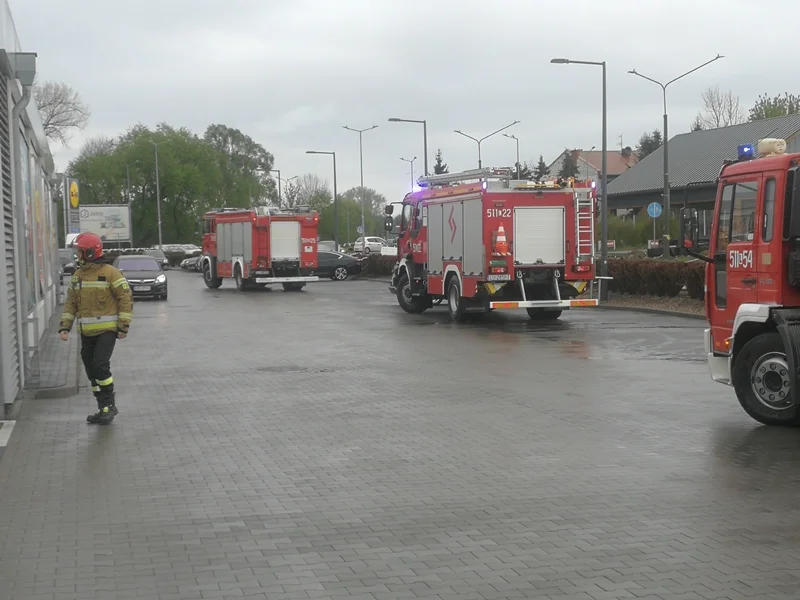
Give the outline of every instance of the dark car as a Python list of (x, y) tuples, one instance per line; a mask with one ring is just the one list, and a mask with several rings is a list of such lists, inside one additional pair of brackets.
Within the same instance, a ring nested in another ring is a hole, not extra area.
[(337, 252), (327, 251), (318, 251), (318, 268), (316, 272), (319, 277), (329, 277), (334, 280), (339, 281), (344, 281), (349, 277), (360, 273), (361, 269), (359, 260), (351, 256)]
[(145, 254), (153, 257), (160, 262), (164, 269), (169, 268), (169, 261), (162, 250), (157, 248), (146, 249)]
[(160, 263), (156, 258), (146, 255), (120, 255), (114, 261), (114, 266), (118, 268), (128, 281), (134, 297), (151, 297), (157, 299), (166, 300), (168, 295), (168, 287), (167, 278)]

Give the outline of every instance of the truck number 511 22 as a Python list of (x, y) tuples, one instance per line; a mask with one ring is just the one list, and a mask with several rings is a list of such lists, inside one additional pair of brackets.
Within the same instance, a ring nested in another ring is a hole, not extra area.
[(743, 268), (748, 269), (753, 267), (753, 250), (745, 250), (741, 251), (733, 250), (729, 252), (729, 268)]
[(487, 208), (487, 217), (490, 218), (496, 217), (503, 218), (511, 218), (511, 208), (505, 208), (501, 209), (499, 208)]

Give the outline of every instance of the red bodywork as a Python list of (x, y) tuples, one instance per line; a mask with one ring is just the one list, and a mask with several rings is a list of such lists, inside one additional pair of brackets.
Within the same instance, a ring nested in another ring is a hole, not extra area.
[[(301, 275), (312, 274), (318, 265), (317, 248), (319, 217), (317, 212), (300, 213), (260, 214), (254, 210), (226, 210), (209, 212), (204, 215), (203, 256), (214, 257), (216, 265), (216, 276), (222, 278), (233, 277), (233, 270), (236, 263), (235, 256), (242, 256), (246, 259), (241, 261), (244, 269), (243, 277), (247, 279), (263, 275), (278, 275), (274, 272), (283, 268), (296, 269)], [(292, 261), (285, 260), (279, 261), (274, 259), (271, 244), (271, 231), (278, 223), (295, 222), (300, 226), (298, 260)], [(242, 238), (237, 237), (236, 242), (240, 244), (241, 252), (233, 251), (229, 257), (226, 251), (218, 252), (217, 237), (219, 225), (242, 224)]]
[[(563, 281), (575, 283), (592, 281), (596, 276), (592, 246), (595, 217), (595, 192), (591, 182), (575, 182), (572, 187), (528, 187), (524, 189), (487, 185), (479, 182), (452, 186), (432, 188), (409, 194), (404, 199), (402, 232), (398, 241), (398, 259), (410, 258), (416, 265), (426, 265), (427, 293), (436, 296), (445, 295), (445, 281), (450, 267), (456, 268), (462, 276), (462, 295), (468, 299), (477, 295), (481, 283), (494, 281), (505, 283), (516, 281), (518, 269), (558, 269)], [(563, 262), (515, 264), (515, 209), (550, 208), (563, 210)], [(462, 256), (449, 256), (444, 252), (441, 268), (428, 260), (430, 232), (426, 217), (439, 207), (442, 211), (442, 245), (447, 246), (462, 236)], [(472, 244), (480, 244), (483, 257), (480, 268), (464, 264), (464, 255)], [(468, 219), (463, 213), (466, 201), (480, 198), (480, 216), (473, 207)], [(587, 201), (580, 207), (576, 201), (576, 193), (584, 193)], [(502, 228), (505, 234), (505, 244), (498, 244), (498, 236)], [(584, 234), (578, 234), (578, 222), (584, 227)], [(582, 256), (578, 256), (579, 235), (584, 236), (580, 239)]]

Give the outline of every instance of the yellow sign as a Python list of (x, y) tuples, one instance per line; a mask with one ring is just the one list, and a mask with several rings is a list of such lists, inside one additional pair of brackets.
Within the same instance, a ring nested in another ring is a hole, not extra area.
[(70, 203), (73, 209), (77, 209), (79, 205), (79, 189), (77, 181), (73, 180), (70, 184), (69, 191)]

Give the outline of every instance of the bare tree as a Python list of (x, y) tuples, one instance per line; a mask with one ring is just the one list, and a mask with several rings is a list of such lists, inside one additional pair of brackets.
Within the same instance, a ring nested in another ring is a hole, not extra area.
[(714, 128), (725, 127), (745, 122), (746, 118), (743, 110), (741, 107), (739, 97), (734, 95), (732, 91), (721, 92), (718, 86), (714, 86), (706, 89), (702, 94), (704, 109), (700, 116), (700, 121), (704, 128)]
[(299, 187), (290, 181), (286, 183), (282, 191), (283, 200), (282, 204), (282, 208), (293, 208), (297, 204), (297, 200), (299, 193)]
[(48, 81), (41, 84), (35, 83), (34, 88), (34, 95), (46, 135), (48, 139), (59, 142), (65, 146), (70, 138), (70, 134), (73, 129), (81, 130), (85, 128), (90, 116), (90, 112), (87, 105), (83, 103), (78, 93), (65, 83)]
[(302, 175), (298, 179), (298, 192), (296, 200), (296, 204), (306, 205), (314, 207), (320, 204), (328, 204), (331, 200), (331, 193), (327, 181), (312, 173)]

